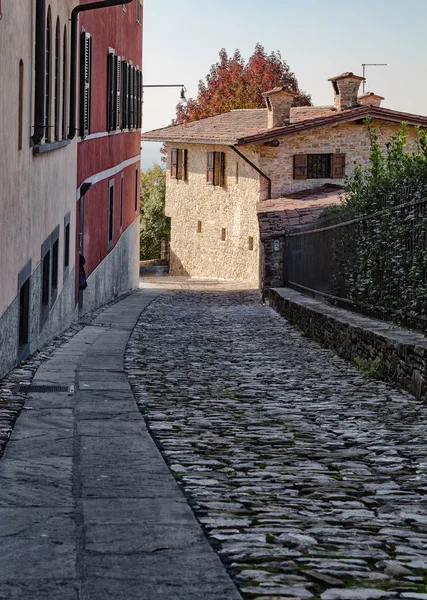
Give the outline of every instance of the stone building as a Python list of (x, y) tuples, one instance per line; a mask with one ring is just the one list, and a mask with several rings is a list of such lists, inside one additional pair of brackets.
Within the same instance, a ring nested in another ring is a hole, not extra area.
[[(369, 156), (369, 139), (364, 122), (369, 117), (378, 129), (380, 142), (383, 146), (404, 120), (410, 125), (409, 149), (415, 147), (415, 125), (427, 126), (427, 118), (380, 107), (383, 97), (371, 93), (357, 96), (363, 78), (348, 72), (332, 78), (334, 105), (292, 108), (293, 94), (280, 87), (265, 93), (266, 109), (235, 110), (213, 117), (171, 126), (143, 134), (143, 140), (167, 142), (168, 158), (166, 197), (166, 213), (171, 219), (170, 273), (177, 275), (228, 278), (260, 284), (263, 268), (261, 239), (257, 213), (268, 213), (266, 201), (276, 199), (276, 210), (286, 210), (286, 202), (293, 203), (295, 193), (304, 192), (302, 201), (313, 207), (320, 202), (325, 207), (325, 196), (315, 190), (329, 184), (340, 188), (356, 163), (366, 164)], [(281, 245), (271, 243), (274, 249)]]
[[(125, 64), (140, 65), (142, 53), (142, 6), (140, 0), (94, 2), (87, 0), (2, 0), (0, 26), (0, 179), (0, 377), (71, 324), (81, 312), (108, 301), (121, 291), (134, 287), (137, 281), (139, 178), (140, 76), (126, 69), (126, 90), (121, 80), (110, 85), (115, 94), (111, 98), (117, 111), (124, 106), (130, 79), (133, 83), (132, 106), (133, 123), (123, 119), (118, 127), (109, 129), (106, 124), (107, 102), (107, 56), (116, 39)], [(86, 302), (81, 302), (82, 295), (78, 293), (78, 259), (83, 233), (80, 200), (90, 187), (84, 224), (84, 238), (88, 249)], [(103, 190), (102, 203), (95, 198)], [(92, 63), (96, 68), (96, 74), (91, 71)], [(124, 187), (119, 184), (123, 173)], [(115, 212), (111, 221), (108, 212)]]

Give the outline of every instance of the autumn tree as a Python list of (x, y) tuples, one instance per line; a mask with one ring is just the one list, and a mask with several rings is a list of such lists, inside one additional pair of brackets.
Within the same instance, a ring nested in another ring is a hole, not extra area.
[(196, 99), (189, 99), (187, 106), (177, 105), (175, 123), (180, 123), (220, 114), (235, 109), (252, 109), (265, 107), (265, 103), (262, 93), (279, 86), (283, 86), (296, 93), (293, 106), (311, 106), (311, 96), (300, 90), (295, 76), (278, 50), (267, 54), (263, 46), (257, 42), (254, 52), (246, 63), (237, 49), (230, 58), (224, 48), (219, 52), (219, 61), (211, 67), (210, 72), (206, 77), (206, 81), (199, 80), (198, 95)]

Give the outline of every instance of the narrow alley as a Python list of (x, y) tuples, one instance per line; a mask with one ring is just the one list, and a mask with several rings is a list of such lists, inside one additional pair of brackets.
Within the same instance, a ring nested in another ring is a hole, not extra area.
[[(0, 464), (0, 600), (47, 600), (272, 600), (285, 599), (360, 600), (402, 598), (427, 599), (427, 470), (427, 407), (406, 393), (360, 374), (356, 368), (301, 335), (271, 309), (260, 304), (258, 293), (224, 284), (195, 283), (174, 286), (144, 284), (144, 288), (106, 309), (60, 347), (39, 368), (32, 383), (40, 387), (29, 394)], [(61, 392), (49, 391), (48, 386), (68, 386)]]

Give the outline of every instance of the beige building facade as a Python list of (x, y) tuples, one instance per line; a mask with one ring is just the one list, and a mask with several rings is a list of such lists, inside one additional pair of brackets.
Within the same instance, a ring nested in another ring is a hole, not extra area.
[(166, 214), (171, 218), (170, 269), (171, 274), (234, 279), (260, 285), (262, 273), (262, 250), (257, 213), (261, 212), (260, 203), (273, 199), (286, 199), (293, 194), (333, 185), (337, 190), (343, 187), (347, 175), (351, 174), (356, 165), (367, 165), (370, 153), (370, 141), (365, 119), (377, 129), (380, 143), (384, 149), (391, 135), (398, 131), (402, 122), (409, 123), (408, 152), (416, 149), (416, 125), (427, 127), (427, 118), (381, 108), (382, 97), (372, 93), (357, 96), (362, 78), (350, 73), (344, 73), (332, 79), (334, 105), (292, 108), (293, 95), (280, 87), (265, 94), (267, 109), (236, 110), (213, 117), (172, 126), (144, 134), (142, 140), (167, 142), (168, 151), (166, 201)]
[(78, 4), (78, 0), (51, 0), (44, 4), (45, 20), (48, 25), (44, 33), (49, 44), (49, 51), (46, 55), (45, 79), (49, 87), (45, 91), (43, 119), (37, 130), (35, 101), (36, 93), (36, 43), (37, 13), (41, 5), (33, 1), (23, 0), (2, 0), (3, 17), (0, 21), (0, 72), (2, 84), (0, 88), (0, 367), (0, 376), (54, 335), (67, 327), (75, 317), (74, 291), (75, 287), (75, 255), (76, 141), (67, 140), (68, 87), (69, 83), (69, 20), (72, 9)]

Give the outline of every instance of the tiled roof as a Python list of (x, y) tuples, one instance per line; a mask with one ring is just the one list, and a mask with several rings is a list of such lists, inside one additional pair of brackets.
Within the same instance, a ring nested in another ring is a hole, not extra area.
[(288, 231), (302, 227), (314, 222), (327, 206), (338, 205), (341, 203), (340, 195), (342, 188), (338, 186), (328, 184), (317, 188), (294, 193), (285, 197), (263, 201), (257, 204), (257, 210), (259, 222), (261, 239), (262, 241), (283, 235)]
[(220, 143), (228, 145), (235, 144), (238, 138), (263, 132), (267, 129), (267, 109), (244, 109), (240, 110), (235, 110), (212, 117), (205, 118), (195, 121), (191, 121), (186, 124), (174, 125), (142, 134), (143, 141), (156, 141), (202, 143)]
[(365, 105), (351, 109), (339, 111), (330, 106), (291, 108), (290, 120), (288, 124), (271, 129), (267, 129), (267, 109), (242, 109), (207, 118), (178, 125), (174, 125), (142, 134), (142, 140), (149, 141), (192, 143), (214, 143), (228, 145), (244, 145), (261, 143), (305, 130), (363, 119), (369, 117), (376, 119), (400, 123), (404, 121), (411, 125), (418, 125), (427, 128), (427, 117), (405, 113), (375, 106)]

